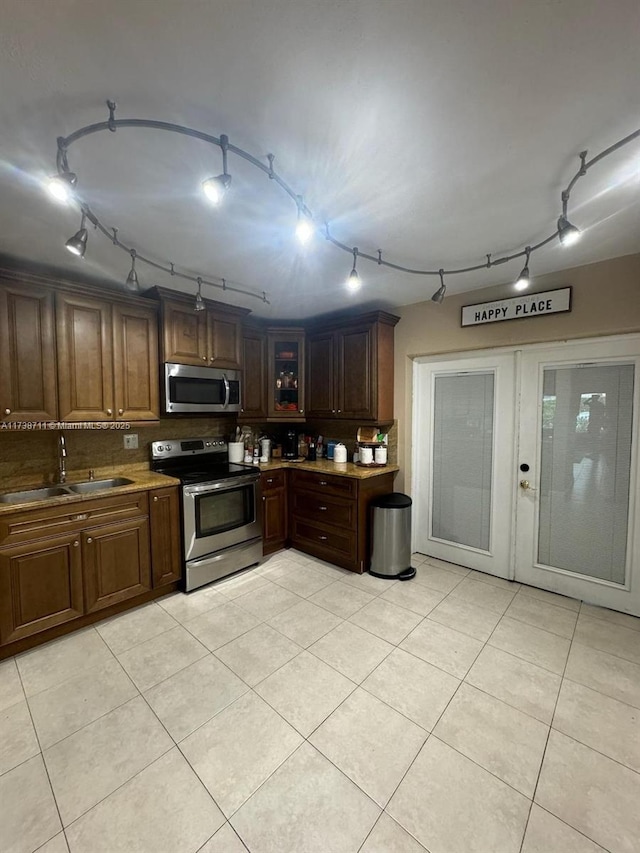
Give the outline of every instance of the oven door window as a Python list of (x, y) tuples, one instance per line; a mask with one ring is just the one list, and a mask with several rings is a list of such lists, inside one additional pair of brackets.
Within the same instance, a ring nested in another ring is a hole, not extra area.
[(225, 401), (225, 387), (222, 379), (214, 378), (197, 378), (176, 376), (178, 377), (169, 377), (169, 391), (170, 401), (175, 404), (223, 405)]
[(216, 491), (196, 496), (195, 501), (196, 529), (196, 538), (202, 538), (233, 530), (251, 523), (255, 522), (254, 487), (253, 483), (226, 490)]

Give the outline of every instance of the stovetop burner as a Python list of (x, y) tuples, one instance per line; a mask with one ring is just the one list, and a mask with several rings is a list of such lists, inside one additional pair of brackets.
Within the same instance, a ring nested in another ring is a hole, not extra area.
[(259, 470), (253, 466), (228, 462), (228, 446), (224, 438), (206, 437), (204, 438), (192, 438), (153, 442), (151, 446), (151, 466), (153, 471), (170, 475), (180, 479), (183, 485), (214, 482), (244, 475), (256, 477)]

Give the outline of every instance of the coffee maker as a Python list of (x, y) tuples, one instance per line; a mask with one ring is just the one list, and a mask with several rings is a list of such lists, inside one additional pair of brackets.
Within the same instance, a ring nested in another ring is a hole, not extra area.
[(282, 444), (282, 457), (285, 459), (294, 459), (298, 457), (298, 434), (293, 430), (288, 430)]

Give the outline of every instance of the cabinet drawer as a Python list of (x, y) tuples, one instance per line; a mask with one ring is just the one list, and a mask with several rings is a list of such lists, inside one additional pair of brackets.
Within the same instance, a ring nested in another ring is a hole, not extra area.
[(294, 517), (292, 521), (292, 532), (291, 537), (294, 543), (298, 543), (319, 556), (327, 556), (336, 555), (344, 560), (355, 561), (357, 540), (356, 533), (328, 526), (324, 528), (320, 525), (313, 524), (302, 519)]
[(30, 510), (26, 510), (0, 516), (0, 547), (87, 528), (101, 524), (126, 520), (148, 514), (148, 493), (144, 491), (104, 498), (88, 499), (68, 505), (61, 504)]
[(260, 483), (261, 485), (262, 493), (279, 488), (283, 488), (285, 485), (286, 472), (284, 469), (280, 469), (261, 473)]
[(357, 505), (355, 501), (317, 493), (309, 491), (296, 490), (293, 494), (291, 503), (292, 513), (299, 518), (315, 523), (320, 523), (355, 531), (357, 526)]
[(292, 487), (297, 488), (311, 489), (326, 494), (333, 494), (338, 496), (355, 498), (357, 493), (357, 480), (344, 477), (332, 476), (319, 473), (304, 471), (292, 471)]

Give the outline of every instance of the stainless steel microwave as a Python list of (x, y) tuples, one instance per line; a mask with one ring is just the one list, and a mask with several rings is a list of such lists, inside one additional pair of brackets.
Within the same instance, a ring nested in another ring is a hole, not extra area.
[(213, 413), (217, 414), (239, 412), (241, 404), (240, 390), (241, 372), (237, 370), (226, 370), (215, 368), (193, 366), (171, 363), (164, 363), (164, 408), (166, 414), (180, 414), (187, 413), (200, 414)]

